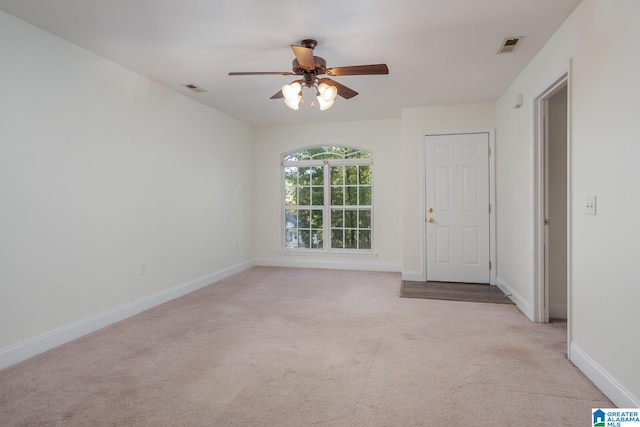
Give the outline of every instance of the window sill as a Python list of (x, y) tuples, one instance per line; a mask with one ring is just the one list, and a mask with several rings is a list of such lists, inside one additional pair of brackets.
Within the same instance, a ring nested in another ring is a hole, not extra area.
[(278, 250), (279, 255), (292, 256), (302, 256), (335, 257), (344, 257), (367, 258), (374, 258), (378, 257), (378, 253), (373, 251), (333, 251), (311, 250)]

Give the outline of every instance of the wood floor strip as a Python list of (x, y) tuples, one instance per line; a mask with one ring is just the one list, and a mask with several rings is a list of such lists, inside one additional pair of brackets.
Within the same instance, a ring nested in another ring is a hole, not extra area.
[(513, 304), (511, 300), (496, 286), (484, 284), (455, 283), (449, 282), (424, 282), (402, 281), (400, 297), (407, 298), (437, 299), (444, 300), (474, 302), (492, 303)]

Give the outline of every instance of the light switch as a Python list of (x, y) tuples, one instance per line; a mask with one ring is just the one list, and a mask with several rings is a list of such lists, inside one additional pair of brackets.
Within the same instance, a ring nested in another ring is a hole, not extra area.
[(590, 195), (586, 197), (585, 208), (585, 213), (588, 215), (596, 215), (596, 196), (594, 195)]

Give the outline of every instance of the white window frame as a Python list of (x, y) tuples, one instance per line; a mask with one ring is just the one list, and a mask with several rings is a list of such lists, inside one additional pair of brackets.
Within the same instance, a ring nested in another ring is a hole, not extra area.
[[(364, 166), (369, 165), (373, 167), (373, 157), (368, 158), (330, 159), (281, 161), (281, 190), (282, 194), (281, 203), (281, 245), (284, 253), (302, 254), (306, 253), (327, 254), (373, 254), (375, 245), (374, 234), (374, 177), (372, 172), (371, 183), (371, 205), (331, 205), (331, 166)], [(305, 207), (311, 210), (323, 210), (323, 248), (291, 248), (286, 246), (286, 231), (285, 212), (293, 206), (286, 205), (286, 186), (285, 167), (318, 167), (324, 167), (323, 181), (324, 201), (323, 205)], [(345, 210), (364, 208), (370, 210), (371, 247), (366, 249), (342, 248), (331, 248), (331, 211), (334, 206)], [(319, 147), (306, 147), (283, 154), (282, 159), (291, 154)], [(346, 146), (342, 146), (338, 148), (348, 148), (369, 153), (373, 156), (372, 151)]]

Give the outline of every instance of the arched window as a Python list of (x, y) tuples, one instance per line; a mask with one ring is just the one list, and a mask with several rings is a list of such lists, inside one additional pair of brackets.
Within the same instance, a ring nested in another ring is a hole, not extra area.
[(372, 152), (346, 147), (335, 147), (328, 146), (307, 149), (282, 155), (283, 186), (284, 244), (285, 250), (305, 251), (372, 251), (372, 209), (373, 189), (372, 185), (373, 157)]

